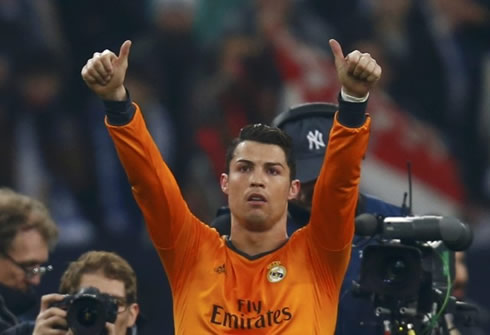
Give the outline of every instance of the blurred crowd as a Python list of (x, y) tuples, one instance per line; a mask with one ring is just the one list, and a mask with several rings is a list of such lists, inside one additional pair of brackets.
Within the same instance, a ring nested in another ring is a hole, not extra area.
[[(310, 101), (336, 101), (338, 90), (328, 39), (334, 38), (341, 42), (346, 52), (356, 49), (370, 52), (383, 68), (383, 77), (372, 97), (371, 111), (382, 122), (382, 109), (388, 106), (397, 113), (426, 127), (449, 156), (455, 170), (440, 185), (459, 185), (453, 211), (475, 228), (474, 257), (466, 256), (471, 270), (480, 268), (490, 241), (490, 94), (490, 0), (105, 0), (0, 0), (0, 131), (0, 184), (37, 198), (47, 205), (60, 229), (60, 242), (53, 259), (61, 263), (78, 258), (79, 251), (94, 247), (117, 250), (136, 264), (138, 249), (149, 249), (141, 218), (103, 123), (103, 105), (87, 90), (80, 77), (80, 69), (93, 53), (109, 48), (115, 52), (125, 39), (133, 40), (127, 83), (132, 99), (139, 103), (156, 142), (175, 175), (191, 210), (205, 222), (210, 222), (225, 199), (218, 186), (218, 176), (223, 169), (226, 146), (244, 124), (253, 122), (270, 123), (277, 113), (294, 104)], [(164, 275), (154, 253), (134, 267), (144, 285), (163, 286)], [(476, 283), (468, 294), (490, 300), (490, 291), (482, 296)], [(444, 166), (433, 175), (445, 176)], [(158, 296), (147, 294), (148, 300), (158, 300)], [(373, 125), (373, 133), (384, 126)], [(427, 139), (419, 138), (423, 146)]]

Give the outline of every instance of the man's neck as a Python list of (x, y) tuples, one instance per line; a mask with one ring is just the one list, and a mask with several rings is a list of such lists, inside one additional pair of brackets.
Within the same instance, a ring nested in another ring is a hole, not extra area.
[(288, 238), (286, 228), (286, 218), (280, 222), (278, 222), (269, 230), (260, 232), (247, 230), (245, 226), (233, 220), (232, 221), (230, 240), (235, 248), (244, 253), (250, 256), (253, 256), (271, 251), (277, 248), (286, 242)]

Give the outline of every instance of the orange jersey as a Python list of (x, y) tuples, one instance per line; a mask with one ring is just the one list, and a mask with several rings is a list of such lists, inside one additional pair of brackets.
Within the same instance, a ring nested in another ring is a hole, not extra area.
[(296, 232), (280, 247), (267, 253), (251, 258), (232, 248), (224, 237), (220, 237), (216, 230), (203, 223), (191, 213), (170, 170), (164, 162), (146, 127), (139, 106), (134, 117), (128, 124), (121, 126), (112, 126), (106, 123), (130, 182), (134, 196), (143, 213), (149, 233), (162, 261), (172, 290), (175, 333), (184, 335), (209, 334), (277, 334), (286, 335), (311, 334), (334, 334), (340, 288), (348, 264), (354, 230), (354, 220), (360, 174), (361, 161), (367, 147), (370, 118), (359, 128), (348, 128), (335, 121), (328, 144), (327, 155), (315, 188), (310, 223)]

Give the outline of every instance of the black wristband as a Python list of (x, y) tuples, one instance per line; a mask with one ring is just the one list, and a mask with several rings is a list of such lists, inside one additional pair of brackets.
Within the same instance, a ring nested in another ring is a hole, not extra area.
[(365, 121), (366, 117), (366, 113), (365, 113), (367, 105), (367, 101), (359, 103), (350, 102), (344, 101), (339, 93), (338, 99), (339, 103), (339, 111), (337, 117), (338, 121), (343, 125), (347, 127), (353, 128), (357, 128), (363, 125)]
[(107, 114), (108, 123), (115, 126), (121, 126), (129, 123), (133, 118), (136, 110), (131, 101), (130, 95), (128, 90), (126, 89), (127, 96), (127, 100), (123, 101), (115, 101), (103, 100), (106, 116)]

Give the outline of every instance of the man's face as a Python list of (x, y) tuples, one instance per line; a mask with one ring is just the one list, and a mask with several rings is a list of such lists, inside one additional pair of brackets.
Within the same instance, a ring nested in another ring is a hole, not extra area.
[(12, 242), (11, 248), (7, 252), (6, 256), (0, 254), (0, 283), (7, 287), (25, 292), (31, 286), (37, 286), (40, 282), (40, 275), (28, 276), (25, 271), (41, 265), (47, 262), (49, 253), (48, 246), (38, 231), (34, 229), (19, 231)]
[(298, 205), (308, 210), (311, 210), (313, 196), (314, 188), (316, 181), (317, 180), (315, 180), (307, 182), (301, 184), (300, 192), (298, 194), (296, 198), (291, 201), (295, 202)]
[[(136, 303), (126, 304), (125, 284), (122, 281), (105, 277), (102, 273), (91, 273), (82, 275), (79, 289), (89, 287), (95, 287), (101, 292), (109, 295), (124, 303), (118, 306), (118, 314), (115, 323), (115, 335), (125, 335), (128, 328), (132, 327), (135, 324), (137, 316), (139, 312), (139, 307)], [(71, 331), (67, 334), (72, 335)]]
[(284, 152), (280, 146), (252, 141), (242, 141), (235, 149), (233, 158), (230, 163), (229, 174), (221, 174), (221, 186), (224, 193), (228, 195), (228, 201), (232, 216), (237, 219), (238, 223), (245, 226), (246, 230), (259, 232), (268, 230), (278, 222), (282, 220), (285, 224), (286, 220), (288, 200), (294, 198), (299, 190), (299, 181), (290, 182), (290, 170), (287, 164)]
[(452, 294), (459, 299), (464, 299), (466, 286), (468, 279), (468, 270), (465, 261), (465, 257), (464, 252), (455, 252), (455, 277), (453, 283), (453, 290)]

